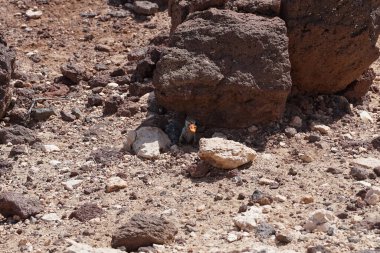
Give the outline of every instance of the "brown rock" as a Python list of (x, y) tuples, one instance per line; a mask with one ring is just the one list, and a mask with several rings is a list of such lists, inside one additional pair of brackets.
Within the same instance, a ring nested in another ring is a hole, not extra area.
[(5, 217), (7, 217), (16, 215), (20, 217), (21, 219), (25, 219), (33, 215), (40, 213), (42, 209), (40, 202), (36, 199), (25, 197), (24, 195), (14, 192), (4, 192), (0, 194), (0, 213)]
[(374, 11), (380, 7), (380, 1), (357, 1), (323, 0), (319, 1), (309, 0), (282, 0), (281, 15), (286, 22), (288, 30), (290, 59), (292, 67), (293, 93), (321, 93), (332, 94), (343, 90), (351, 83), (360, 77), (379, 56), (379, 50), (375, 47), (380, 28), (374, 26), (378, 23), (378, 15)]
[(376, 76), (376, 75), (373, 69), (371, 68), (366, 71), (356, 80), (349, 85), (343, 93), (343, 96), (347, 98), (348, 100), (352, 101), (356, 101), (361, 99), (368, 91), (374, 80)]
[(40, 141), (35, 135), (33, 131), (29, 129), (19, 125), (14, 125), (14, 126), (1, 129), (0, 130), (0, 144), (4, 144), (11, 143), (14, 145), (19, 144), (30, 144), (30, 145)]
[(233, 128), (239, 128), (248, 127), (254, 124), (263, 123), (275, 120), (281, 117), (291, 85), (290, 72), (290, 63), (288, 59), (286, 29), (283, 21), (277, 17), (271, 19), (250, 14), (237, 13), (232, 11), (212, 9), (206, 11), (194, 13), (172, 34), (170, 41), (171, 48), (167, 50), (157, 64), (153, 80), (157, 102), (165, 108), (185, 113), (200, 121), (204, 125)]
[(7, 109), (10, 103), (12, 95), (12, 89), (10, 83), (11, 76), (13, 72), (15, 61), (15, 56), (14, 52), (8, 49), (6, 44), (0, 34), (0, 119), (4, 116)]
[(75, 211), (70, 214), (69, 218), (75, 218), (80, 221), (85, 222), (92, 219), (96, 218), (104, 214), (104, 210), (96, 205), (97, 204), (88, 203), (86, 203), (81, 206)]
[(135, 251), (140, 247), (151, 246), (154, 244), (165, 244), (170, 242), (174, 240), (174, 236), (177, 234), (178, 230), (173, 223), (165, 219), (158, 216), (145, 214), (135, 214), (129, 221), (126, 225), (120, 227), (112, 237), (112, 241), (111, 244), (113, 248), (116, 248), (124, 246), (127, 251)]

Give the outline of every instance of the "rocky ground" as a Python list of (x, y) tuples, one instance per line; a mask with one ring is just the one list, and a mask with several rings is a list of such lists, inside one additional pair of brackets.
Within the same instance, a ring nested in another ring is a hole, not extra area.
[[(149, 252), (253, 252), (262, 248), (276, 252), (291, 250), (298, 252), (379, 252), (380, 238), (380, 194), (374, 187), (379, 186), (379, 117), (380, 61), (372, 65), (378, 75), (371, 90), (361, 103), (353, 105), (336, 96), (290, 99), (284, 119), (279, 124), (242, 130), (202, 129), (200, 134), (207, 137), (216, 133), (255, 149), (258, 155), (252, 164), (233, 170), (221, 170), (207, 166), (199, 161), (197, 147), (174, 147), (154, 160), (140, 158), (122, 149), (127, 130), (137, 128), (147, 117), (147, 99), (131, 96), (128, 87), (130, 75), (136, 64), (132, 52), (147, 45), (151, 39), (169, 33), (170, 20), (165, 11), (160, 11), (153, 16), (145, 17), (105, 1), (53, 0), (35, 0), (13, 1), (0, 0), (0, 32), (17, 54), (17, 69), (14, 81), (19, 97), (43, 98), (34, 102), (30, 99), (15, 104), (24, 104), (24, 115), (33, 109), (37, 122), (27, 124), (31, 131), (12, 139), (9, 134), (18, 126), (9, 117), (0, 123), (0, 143), (0, 158), (1, 192), (18, 192), (29, 198), (39, 199), (38, 213), (26, 219), (16, 216), (0, 219), (0, 252), (66, 252), (73, 241), (97, 248), (111, 248), (112, 236), (136, 214), (161, 216), (175, 225), (160, 233), (165, 234), (177, 229), (178, 233), (163, 246), (141, 249)], [(125, 97), (125, 109), (109, 116), (103, 116), (104, 101), (111, 101), (118, 96)], [(62, 66), (70, 62), (76, 66), (74, 73), (78, 82), (60, 79)], [(83, 219), (70, 215), (85, 203), (93, 204), (88, 212), (95, 215)], [(25, 13), (34, 7), (43, 13), (31, 15), (29, 19)], [(47, 119), (43, 116), (42, 108), (56, 112)], [(98, 79), (105, 87), (95, 87)], [(313, 123), (321, 124), (313, 128)], [(308, 218), (316, 213), (313, 219)]]

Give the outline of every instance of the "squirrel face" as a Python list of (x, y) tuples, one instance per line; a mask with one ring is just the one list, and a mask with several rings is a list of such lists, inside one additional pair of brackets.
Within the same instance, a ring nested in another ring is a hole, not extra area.
[(190, 132), (194, 134), (196, 133), (197, 127), (194, 123), (190, 123), (188, 126), (189, 133)]

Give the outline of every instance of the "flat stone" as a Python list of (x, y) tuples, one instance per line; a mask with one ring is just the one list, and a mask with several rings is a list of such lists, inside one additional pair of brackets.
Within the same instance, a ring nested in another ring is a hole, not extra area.
[(248, 232), (253, 231), (258, 224), (259, 223), (264, 220), (264, 217), (262, 213), (262, 208), (258, 207), (252, 206), (245, 212), (239, 214), (235, 217), (233, 219), (234, 224), (240, 229)]
[(106, 192), (108, 193), (118, 191), (121, 189), (126, 188), (128, 185), (126, 181), (119, 177), (112, 177), (108, 179), (106, 185)]
[(14, 192), (4, 192), (0, 194), (0, 213), (5, 217), (13, 216), (16, 215), (23, 219), (29, 218), (31, 216), (39, 213), (42, 211), (42, 207), (38, 199), (30, 198), (21, 194)]
[(65, 253), (122, 253), (125, 251), (117, 250), (119, 249), (105, 248), (94, 248), (89, 245), (81, 243), (78, 243), (72, 240), (68, 239), (67, 242), (71, 244), (71, 246), (67, 248), (64, 252)]
[(50, 213), (43, 215), (41, 218), (41, 220), (49, 222), (58, 221), (62, 220), (61, 219), (58, 215), (57, 213)]
[(374, 170), (373, 169), (380, 166), (380, 160), (375, 158), (369, 157), (367, 158), (360, 158), (356, 159), (351, 162), (352, 165), (356, 165), (364, 167), (370, 169)]
[(53, 144), (45, 144), (43, 145), (42, 146), (42, 151), (46, 153), (56, 152), (60, 151), (60, 148), (57, 146)]
[(83, 181), (84, 180), (72, 179), (74, 180), (70, 180), (62, 183), (62, 184), (66, 190), (71, 191), (72, 191), (80, 185)]
[(28, 18), (33, 19), (39, 19), (43, 14), (43, 12), (39, 10), (30, 9), (28, 10), (27, 10), (25, 14)]
[(99, 217), (104, 214), (104, 210), (96, 205), (97, 204), (88, 203), (86, 203), (82, 205), (76, 210), (70, 214), (69, 218), (75, 218), (80, 221), (85, 222), (93, 219)]

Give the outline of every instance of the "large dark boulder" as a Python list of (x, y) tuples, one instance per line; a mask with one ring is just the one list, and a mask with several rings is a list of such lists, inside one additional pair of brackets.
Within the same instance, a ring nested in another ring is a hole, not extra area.
[(253, 124), (264, 123), (278, 119), (282, 115), (287, 97), (291, 88), (290, 65), (288, 54), (288, 42), (284, 21), (279, 18), (270, 18), (259, 16), (253, 14), (239, 13), (229, 10), (210, 9), (205, 11), (193, 13), (172, 34), (170, 38), (170, 48), (163, 52), (154, 72), (153, 83), (156, 89), (155, 93), (159, 104), (169, 109), (188, 114), (206, 125), (233, 128), (247, 127)]
[(282, 0), (281, 16), (286, 22), (288, 30), (290, 59), (292, 67), (293, 92), (300, 93), (315, 94), (319, 93), (332, 94), (343, 90), (350, 84), (360, 77), (379, 56), (379, 51), (376, 44), (379, 33), (380, 0), (356, 0), (352, 1), (330, 0)]
[(10, 80), (14, 69), (15, 61), (15, 56), (14, 52), (9, 49), (0, 34), (0, 120), (5, 114), (6, 110), (10, 103), (12, 95), (12, 89), (10, 84)]

